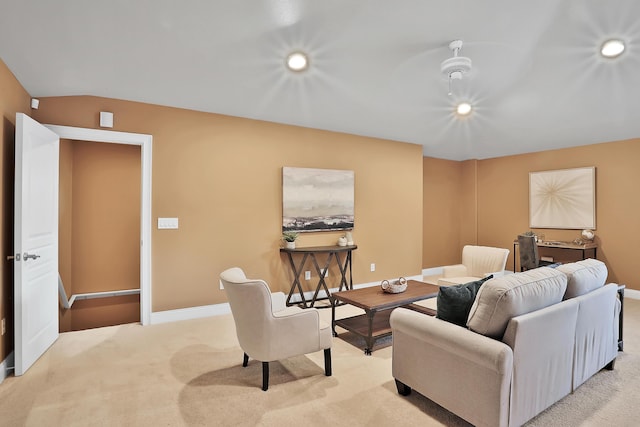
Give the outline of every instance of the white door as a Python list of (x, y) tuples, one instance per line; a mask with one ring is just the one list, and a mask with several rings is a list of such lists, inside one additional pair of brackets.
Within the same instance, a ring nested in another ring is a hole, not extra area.
[(59, 171), (59, 136), (21, 112), (16, 117), (15, 172), (14, 264), (15, 268), (14, 288), (15, 332), (15, 376), (22, 375), (53, 343), (59, 335), (58, 314), (58, 195)]

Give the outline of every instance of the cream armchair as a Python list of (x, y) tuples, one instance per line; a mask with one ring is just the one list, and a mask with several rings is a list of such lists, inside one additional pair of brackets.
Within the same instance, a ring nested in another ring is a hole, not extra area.
[(437, 285), (446, 286), (465, 283), (478, 280), (491, 274), (495, 277), (503, 275), (509, 253), (508, 249), (483, 246), (477, 246), (467, 245), (463, 247), (462, 256), (462, 263), (443, 267), (443, 277), (438, 279)]
[(249, 356), (262, 362), (263, 374), (263, 391), (268, 390), (269, 374), (269, 362), (288, 358), (294, 356), (324, 350), (325, 376), (332, 376), (330, 347), (332, 343), (332, 337), (330, 325), (320, 320), (318, 310), (313, 308), (303, 309), (296, 307), (286, 307), (284, 293), (278, 292), (272, 294), (266, 282), (258, 279), (248, 279), (242, 269), (235, 267), (221, 272), (220, 277), (228, 298), (236, 328), (236, 332), (239, 343), (244, 352), (243, 366), (247, 367)]

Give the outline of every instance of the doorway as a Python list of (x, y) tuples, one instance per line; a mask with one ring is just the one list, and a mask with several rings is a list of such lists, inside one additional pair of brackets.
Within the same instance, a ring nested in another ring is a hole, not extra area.
[(58, 260), (60, 285), (71, 298), (67, 305), (61, 293), (61, 300), (59, 330), (65, 332), (131, 323), (138, 323), (140, 319), (140, 265), (139, 246), (140, 224), (140, 147), (135, 145), (113, 144), (61, 139), (59, 162), (59, 241)]
[(140, 301), (140, 322), (144, 325), (150, 324), (151, 312), (151, 286), (150, 282), (151, 272), (151, 164), (152, 135), (148, 135), (92, 129), (52, 125), (44, 125), (63, 139), (82, 141), (132, 145), (140, 146), (140, 190)]

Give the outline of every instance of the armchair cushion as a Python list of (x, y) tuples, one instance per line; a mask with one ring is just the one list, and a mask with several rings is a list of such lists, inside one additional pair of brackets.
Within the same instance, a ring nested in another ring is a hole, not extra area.
[(484, 277), (489, 274), (500, 271), (504, 271), (507, 260), (510, 250), (503, 248), (467, 245), (463, 247), (462, 256), (462, 262), (467, 268), (468, 276)]
[(467, 276), (469, 275), (466, 266), (462, 264), (457, 264), (453, 265), (443, 266), (443, 277), (452, 277)]
[(443, 277), (438, 280), (438, 285), (442, 285), (463, 284), (483, 278), (493, 274), (494, 278), (503, 273), (509, 253), (508, 249), (484, 246), (464, 245), (462, 252), (462, 264), (448, 265), (443, 267)]
[(483, 283), (493, 276), (488, 277), (468, 283), (450, 286), (444, 286), (440, 287), (437, 297), (437, 312), (436, 317), (443, 320), (465, 327), (470, 310), (478, 291)]

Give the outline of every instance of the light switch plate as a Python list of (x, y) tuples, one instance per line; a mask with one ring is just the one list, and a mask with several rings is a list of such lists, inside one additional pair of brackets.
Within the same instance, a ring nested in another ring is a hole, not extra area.
[(178, 229), (179, 223), (178, 218), (158, 218), (158, 229)]

